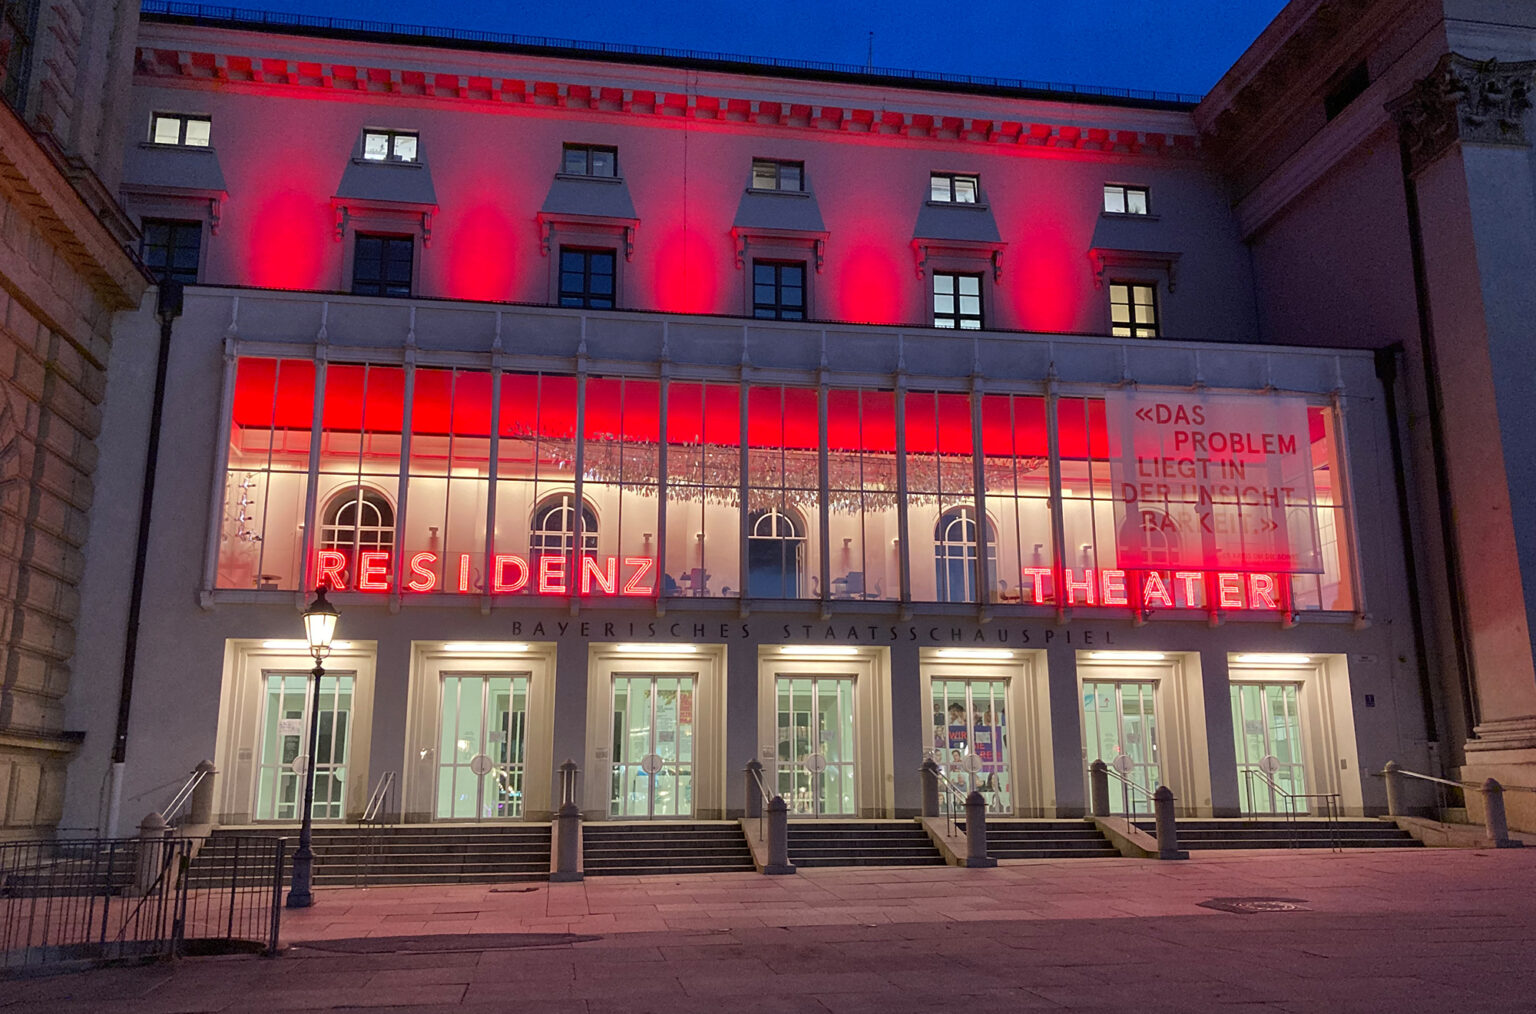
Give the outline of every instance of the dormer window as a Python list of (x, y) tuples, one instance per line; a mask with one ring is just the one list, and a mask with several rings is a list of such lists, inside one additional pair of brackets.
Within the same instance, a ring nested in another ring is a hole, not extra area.
[(566, 175), (606, 178), (617, 178), (617, 148), (608, 146), (565, 144), (563, 154), (562, 173)]
[(151, 140), (153, 144), (205, 148), (209, 146), (211, 134), (211, 120), (210, 116), (167, 113), (155, 113), (152, 118)]
[(1149, 191), (1147, 187), (1112, 184), (1106, 184), (1104, 188), (1104, 214), (1150, 215)]
[(764, 159), (753, 159), (751, 188), (757, 190), (799, 192), (804, 191), (804, 163), (799, 161), (788, 161)]
[(979, 177), (974, 174), (942, 173), (932, 173), (930, 179), (930, 201), (938, 203), (973, 204), (978, 203), (979, 185)]
[(378, 130), (365, 130), (363, 140), (363, 159), (370, 161), (408, 162), (413, 163), (418, 160), (418, 135), (414, 132)]

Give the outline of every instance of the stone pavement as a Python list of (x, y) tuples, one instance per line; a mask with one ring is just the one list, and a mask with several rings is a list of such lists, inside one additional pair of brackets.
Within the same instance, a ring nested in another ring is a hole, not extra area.
[[(993, 871), (950, 868), (809, 870), (786, 878), (747, 874), (595, 879), (576, 884), (321, 890), (312, 910), (284, 914), (284, 956), (203, 958), (0, 983), (2, 1014), (125, 1011), (153, 1013), (388, 1009), (429, 1012), (831, 1012), (1091, 1010), (1291, 1012), (1536, 1011), (1536, 848), (1503, 851), (1417, 850), (1198, 853), (1188, 862), (1113, 859), (1006, 863)], [(1247, 914), (1199, 906), (1212, 898), (1289, 898)]]

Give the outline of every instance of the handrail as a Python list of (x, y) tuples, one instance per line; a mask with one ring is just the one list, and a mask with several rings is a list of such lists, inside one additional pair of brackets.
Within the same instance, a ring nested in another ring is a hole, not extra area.
[(759, 806), (759, 840), (766, 840), (766, 835), (764, 824), (768, 807), (772, 800), (766, 789), (763, 777), (761, 766), (749, 767), (757, 786), (763, 803)]
[(362, 855), (354, 882), (355, 886), (366, 886), (379, 850), (379, 837), (389, 818), (389, 805), (393, 797), (396, 774), (391, 770), (383, 773), (371, 792), (363, 813), (358, 821), (359, 828), (372, 827), (364, 835)]
[[(1154, 794), (1143, 786), (1127, 778), (1110, 764), (1104, 764), (1106, 773), (1121, 783), (1123, 787), (1127, 787), (1140, 793), (1147, 798), (1155, 814), (1156, 800)], [(1131, 808), (1123, 788), (1123, 809), (1127, 811), (1125, 815), (1128, 820), (1134, 819), (1135, 815), (1130, 812)]]
[(359, 821), (360, 824), (381, 823), (380, 812), (388, 803), (395, 783), (396, 775), (394, 771), (385, 771), (371, 793), (363, 814)]
[(935, 775), (939, 784), (945, 791), (944, 795), (947, 824), (950, 834), (954, 834), (957, 822), (955, 818), (955, 812), (956, 808), (952, 801), (952, 797), (958, 797), (962, 810), (967, 795), (947, 777), (944, 772), (935, 765)]
[(1293, 793), (1280, 786), (1261, 769), (1248, 767), (1242, 769), (1242, 773), (1248, 780), (1250, 800), (1253, 799), (1252, 778), (1256, 775), (1272, 790), (1287, 800), (1287, 821), (1291, 825), (1293, 848), (1295, 843), (1295, 822), (1297, 815), (1294, 801), (1298, 799), (1318, 799), (1326, 802), (1324, 817), (1329, 834), (1330, 846), (1335, 852), (1340, 850), (1337, 821), (1341, 813), (1340, 794), (1336, 792), (1322, 793)]
[(173, 826), (179, 817), (182, 809), (190, 804), (193, 794), (197, 788), (210, 772), (201, 766), (194, 769), (162, 811), (161, 815), (168, 827)]
[[(1479, 790), (1483, 789), (1485, 783), (1461, 780), (1454, 780), (1423, 774), (1398, 767), (1392, 773), (1452, 787)], [(1499, 784), (1502, 791), (1522, 791), (1536, 793), (1536, 787), (1516, 785)], [(1389, 772), (1369, 772), (1374, 777), (1385, 777)]]

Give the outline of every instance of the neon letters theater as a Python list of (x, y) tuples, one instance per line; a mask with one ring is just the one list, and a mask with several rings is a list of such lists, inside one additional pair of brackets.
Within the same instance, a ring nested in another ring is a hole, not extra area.
[[(186, 311), (175, 324), (165, 431), (177, 464), (158, 489), (131, 736), (159, 742), (128, 766), (128, 797), (211, 758), (219, 823), (295, 822), (303, 791), (295, 768), (311, 691), (296, 609), (322, 583), (342, 614), (321, 694), (316, 819), (353, 820), (387, 774), (404, 822), (547, 821), (558, 800), (558, 764), (575, 761), (586, 820), (725, 819), (744, 810), (743, 765), (755, 758), (796, 817), (906, 817), (918, 811), (924, 758), (979, 786), (997, 815), (1070, 817), (1085, 812), (1088, 762), (1115, 759), (1138, 786), (1169, 785), (1186, 815), (1277, 813), (1286, 805), (1252, 770), (1292, 793), (1336, 793), (1348, 813), (1381, 811), (1381, 786), (1361, 769), (1423, 748), (1384, 407), (1372, 356), (1361, 352), (1255, 344), (1250, 269), (1223, 190), (1188, 143), (1190, 107), (1155, 99), (1079, 104), (1029, 92), (886, 89), (892, 129), (862, 123), (871, 85), (602, 60), (381, 41), (371, 60), (402, 63), (401, 90), (335, 84), (376, 80), (353, 40), (146, 17), (133, 99), (143, 121), (188, 115), (211, 122), (208, 146), (143, 143), (130, 159), (131, 210), (143, 220), (188, 222)], [(1021, 118), (1102, 143), (1034, 146), (1002, 127)], [(279, 80), (260, 63), (301, 49), (330, 75)], [(422, 86), (423, 65), (465, 84)]]

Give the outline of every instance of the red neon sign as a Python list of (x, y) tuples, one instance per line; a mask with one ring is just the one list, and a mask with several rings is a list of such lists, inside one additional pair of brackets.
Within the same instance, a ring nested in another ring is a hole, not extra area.
[[(515, 594), (531, 588), (539, 595), (595, 594), (640, 597), (655, 595), (655, 560), (649, 557), (583, 556), (575, 580), (571, 581), (566, 557), (546, 554), (533, 562), (518, 554), (492, 554), (489, 586), (492, 594)], [(350, 564), (346, 552), (322, 549), (315, 554), (315, 582), (337, 591), (351, 590), (378, 593), (390, 591), (394, 583), (389, 551), (373, 550), (358, 552), (355, 567)], [(402, 590), (413, 593), (427, 593), (439, 590), (440, 572), (457, 576), (451, 590), (460, 594), (472, 594), (484, 590), (476, 584), (474, 564), (484, 559), (473, 554), (453, 554), (447, 557), (431, 550), (408, 554)]]
[(1188, 571), (1161, 572), (1105, 568), (1100, 570), (1064, 568), (1058, 574), (1049, 568), (1023, 568), (1021, 586), (1023, 604), (1057, 605), (1056, 587), (1063, 588), (1062, 605), (1094, 605), (1173, 609), (1203, 609), (1279, 611), (1283, 608), (1281, 584), (1273, 574), (1257, 572)]

